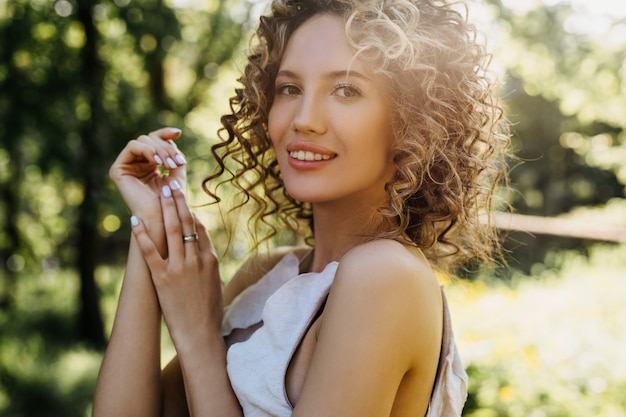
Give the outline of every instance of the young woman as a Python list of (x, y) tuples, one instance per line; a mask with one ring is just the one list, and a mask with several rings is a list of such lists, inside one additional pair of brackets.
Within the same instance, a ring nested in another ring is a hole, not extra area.
[[(185, 199), (185, 159), (173, 142), (181, 134), (178, 129), (165, 128), (128, 142), (109, 172), (132, 212), (133, 235), (115, 323), (99, 377), (94, 403), (94, 416), (327, 416), (459, 416), (466, 396), (466, 377), (454, 344), (447, 307), (433, 270), (468, 260), (487, 259), (496, 242), (494, 231), (481, 219), (488, 213), (494, 188), (503, 171), (507, 136), (499, 132), (500, 111), (485, 69), (486, 54), (463, 15), (446, 2), (425, 0), (274, 0), (271, 16), (262, 18), (242, 81), (243, 87), (231, 100), (232, 114), (222, 117), (224, 141), (212, 149), (222, 171), (206, 180), (205, 186), (226, 174), (254, 206), (253, 226), (272, 224), (269, 233), (285, 226), (315, 244), (251, 256), (223, 289), (214, 248), (205, 228), (191, 213)], [(160, 367), (160, 317), (165, 319), (178, 356), (162, 371)], [(169, 176), (160, 176), (159, 164), (169, 170)], [(233, 160), (239, 168), (227, 170)]]

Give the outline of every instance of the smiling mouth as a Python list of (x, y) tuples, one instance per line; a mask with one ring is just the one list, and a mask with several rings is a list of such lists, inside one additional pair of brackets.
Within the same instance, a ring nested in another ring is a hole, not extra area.
[(289, 152), (289, 156), (294, 159), (301, 161), (316, 161), (329, 160), (335, 157), (336, 155), (325, 154), (321, 154), (313, 152), (300, 150), (301, 151), (293, 151)]

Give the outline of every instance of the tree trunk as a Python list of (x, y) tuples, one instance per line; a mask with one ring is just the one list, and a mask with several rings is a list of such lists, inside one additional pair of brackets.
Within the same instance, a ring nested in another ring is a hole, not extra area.
[(97, 262), (98, 246), (98, 237), (96, 228), (97, 214), (97, 207), (93, 202), (95, 185), (86, 180), (85, 189), (85, 199), (79, 209), (78, 233), (79, 231), (77, 265), (80, 277), (80, 301), (79, 324), (79, 337), (94, 347), (101, 348), (105, 346), (104, 329), (99, 303), (99, 296), (95, 280), (95, 270)]
[(82, 55), (82, 69), (81, 80), (84, 93), (88, 95), (92, 117), (81, 126), (81, 142), (78, 156), (79, 174), (84, 180), (84, 201), (79, 207), (77, 265), (80, 276), (79, 336), (94, 347), (100, 348), (105, 345), (104, 328), (99, 303), (99, 296), (95, 279), (95, 271), (98, 260), (98, 198), (104, 186), (103, 182), (106, 177), (106, 168), (102, 165), (101, 157), (106, 154), (100, 145), (102, 132), (107, 130), (100, 125), (104, 122), (102, 115), (101, 102), (103, 73), (97, 50), (98, 36), (91, 13), (93, 5), (91, 1), (78, 2), (77, 16), (83, 25), (86, 40)]

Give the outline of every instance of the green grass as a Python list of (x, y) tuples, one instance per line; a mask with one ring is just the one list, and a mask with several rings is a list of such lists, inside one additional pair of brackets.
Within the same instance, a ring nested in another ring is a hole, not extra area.
[[(464, 415), (474, 417), (583, 417), (626, 417), (626, 361), (624, 357), (626, 342), (626, 246), (596, 247), (587, 258), (575, 253), (551, 254), (545, 265), (535, 266), (533, 277), (517, 277), (508, 284), (491, 280), (459, 281), (446, 285), (459, 349), (470, 376), (470, 394)], [(102, 353), (87, 348), (76, 342), (74, 326), (77, 307), (78, 278), (74, 272), (56, 271), (48, 273), (20, 276), (15, 291), (15, 308), (10, 311), (0, 311), (0, 417), (34, 417), (45, 416), (82, 417), (90, 415), (93, 391)], [(98, 276), (107, 331), (110, 330), (122, 276), (121, 268), (99, 268)], [(164, 335), (164, 362), (173, 354), (171, 344)]]

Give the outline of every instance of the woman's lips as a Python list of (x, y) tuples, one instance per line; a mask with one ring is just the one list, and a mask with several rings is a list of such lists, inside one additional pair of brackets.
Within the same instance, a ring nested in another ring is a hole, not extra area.
[(289, 144), (286, 150), (289, 156), (288, 161), (291, 166), (296, 169), (312, 169), (320, 167), (337, 157), (337, 154), (322, 146), (308, 142), (295, 142)]

